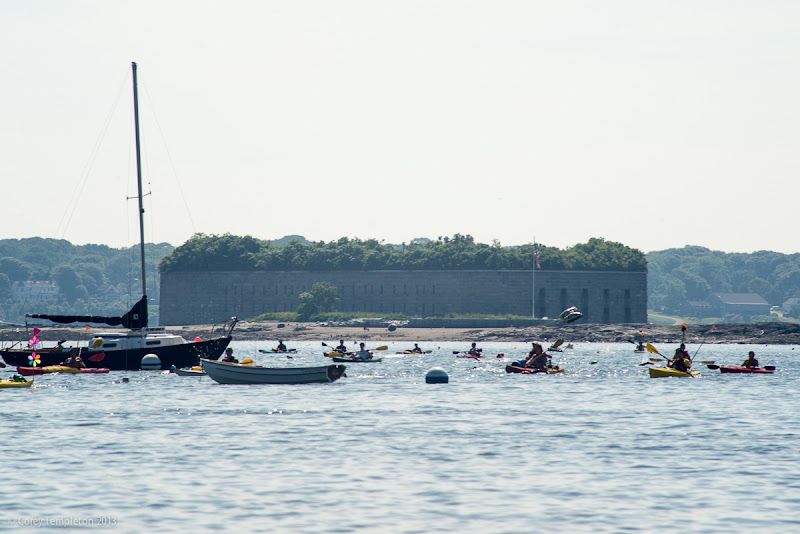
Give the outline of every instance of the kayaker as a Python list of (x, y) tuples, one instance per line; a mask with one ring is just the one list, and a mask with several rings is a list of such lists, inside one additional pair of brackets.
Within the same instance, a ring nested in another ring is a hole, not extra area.
[(548, 365), (548, 359), (551, 356), (545, 352), (540, 344), (534, 342), (532, 344), (532, 348), (526, 361), (525, 366), (529, 368), (546, 369)]
[(676, 351), (674, 356), (671, 362), (673, 368), (679, 371), (690, 372), (692, 366), (691, 359), (689, 353), (685, 349), (685, 345), (682, 343)]
[(237, 359), (233, 357), (233, 350), (231, 347), (227, 347), (225, 352), (225, 356), (223, 357), (221, 361), (223, 362), (232, 363), (240, 363)]
[(86, 365), (83, 361), (79, 354), (78, 348), (73, 347), (70, 351), (69, 355), (65, 361), (61, 363), (61, 365), (74, 368), (86, 368)]
[(280, 352), (286, 352), (287, 350), (287, 348), (281, 339), (279, 342), (277, 346), (277, 350)]
[(423, 352), (421, 348), (418, 345), (418, 343), (415, 343), (413, 349), (409, 350), (409, 352), (414, 353), (421, 353)]
[(742, 363), (742, 367), (751, 368), (759, 368), (759, 363), (755, 356), (754, 351), (750, 351), (746, 360)]
[(358, 345), (360, 346), (360, 350), (355, 353), (356, 357), (362, 360), (367, 360), (372, 359), (373, 356), (372, 353), (365, 348), (365, 343), (362, 342)]
[(340, 340), (340, 344), (336, 347), (335, 346), (334, 351), (339, 352), (343, 354), (347, 354), (347, 349), (345, 345), (343, 340)]
[(482, 349), (477, 348), (476, 346), (476, 342), (471, 343), (471, 348), (467, 351), (467, 355), (471, 357), (475, 357), (477, 358), (482, 356)]

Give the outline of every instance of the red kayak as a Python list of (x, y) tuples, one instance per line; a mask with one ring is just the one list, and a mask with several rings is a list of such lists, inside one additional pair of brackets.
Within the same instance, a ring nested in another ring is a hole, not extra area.
[(561, 367), (549, 367), (545, 369), (530, 368), (522, 367), (511, 365), (507, 365), (505, 369), (507, 373), (530, 374), (552, 374), (563, 373), (564, 369)]
[(729, 373), (752, 374), (773, 374), (775, 370), (774, 368), (750, 368), (738, 366), (719, 366), (720, 373)]
[(109, 373), (109, 368), (74, 368), (66, 366), (54, 365), (55, 366), (33, 367), (17, 367), (17, 371), (20, 375), (27, 376), (39, 375), (55, 373), (68, 373), (72, 374), (81, 373)]

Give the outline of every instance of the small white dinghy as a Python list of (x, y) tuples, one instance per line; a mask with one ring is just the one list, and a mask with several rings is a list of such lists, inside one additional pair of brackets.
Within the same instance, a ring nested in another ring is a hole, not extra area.
[(221, 384), (296, 384), (333, 382), (343, 376), (346, 366), (333, 364), (320, 366), (306, 367), (267, 367), (223, 362), (205, 359), (200, 359), (201, 365), (209, 377)]

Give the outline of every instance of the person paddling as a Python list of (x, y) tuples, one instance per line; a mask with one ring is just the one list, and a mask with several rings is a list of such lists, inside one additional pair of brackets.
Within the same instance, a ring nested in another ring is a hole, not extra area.
[(412, 353), (416, 353), (418, 354), (423, 352), (421, 348), (418, 345), (418, 343), (414, 343), (414, 348), (409, 350), (408, 352)]
[(755, 356), (754, 351), (750, 351), (746, 360), (742, 363), (742, 367), (750, 368), (751, 369), (759, 367), (759, 363)]
[(476, 358), (480, 358), (482, 355), (482, 349), (477, 348), (475, 342), (471, 343), (471, 348), (466, 352), (467, 356)]
[(532, 344), (532, 348), (525, 363), (525, 367), (539, 369), (546, 369), (548, 365), (548, 359), (551, 356), (545, 352), (540, 344), (534, 342)]
[(365, 343), (362, 342), (358, 345), (360, 346), (360, 350), (356, 352), (356, 357), (362, 360), (367, 360), (372, 359), (373, 356), (372, 353), (365, 348)]
[(279, 342), (277, 346), (277, 350), (280, 352), (286, 352), (287, 350), (287, 348), (283, 341), (279, 339)]
[(79, 349), (74, 347), (70, 350), (70, 354), (67, 358), (61, 365), (74, 368), (86, 368), (86, 364), (83, 361), (79, 354)]
[(344, 354), (345, 354), (347, 353), (347, 349), (345, 345), (343, 340), (340, 340), (340, 344), (336, 347), (335, 346), (334, 351)]
[(676, 370), (688, 373), (690, 373), (692, 365), (691, 360), (689, 353), (685, 349), (685, 345), (682, 343), (676, 351), (674, 356), (671, 362), (673, 368)]

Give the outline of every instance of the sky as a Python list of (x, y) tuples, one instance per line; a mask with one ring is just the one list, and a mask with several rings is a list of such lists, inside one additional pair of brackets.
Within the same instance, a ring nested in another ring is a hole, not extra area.
[(126, 248), (139, 242), (133, 144), (131, 61), (138, 63), (146, 241), (181, 245), (195, 233), (247, 235), (266, 240), (297, 234), (318, 242), (348, 237), (398, 243), (468, 233), (478, 242), (517, 245), (534, 242), (565, 249), (597, 236), (647, 252), (693, 244), (727, 252), (800, 252), (800, 233), (795, 230), (800, 181), (800, 3), (792, 1), (716, 1), (362, 0), (189, 0), (118, 2), (99, 0), (0, 0), (0, 114), (1, 238), (43, 237)]

